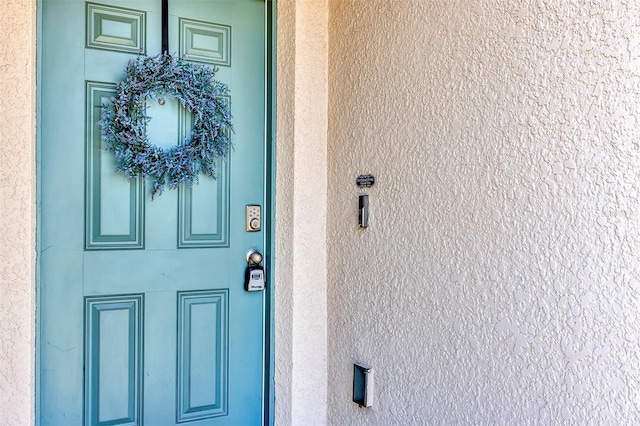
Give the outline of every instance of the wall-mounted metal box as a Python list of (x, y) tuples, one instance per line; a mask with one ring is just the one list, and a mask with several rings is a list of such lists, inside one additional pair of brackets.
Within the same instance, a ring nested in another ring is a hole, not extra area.
[(353, 387), (353, 401), (362, 407), (371, 407), (373, 404), (373, 398), (374, 376), (372, 368), (359, 364), (354, 364)]

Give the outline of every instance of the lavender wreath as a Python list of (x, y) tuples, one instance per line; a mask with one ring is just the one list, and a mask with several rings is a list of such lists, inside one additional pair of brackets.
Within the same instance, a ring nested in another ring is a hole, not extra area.
[[(174, 58), (168, 55), (159, 55), (154, 57), (140, 56), (129, 62), (126, 68), (126, 79), (116, 84), (117, 93), (103, 108), (100, 122), (102, 138), (108, 150), (113, 152), (117, 163), (116, 171), (124, 173), (130, 179), (140, 175), (145, 179), (149, 178), (153, 181), (152, 195), (161, 194), (166, 186), (173, 190), (183, 182), (190, 186), (197, 181), (200, 172), (215, 179), (218, 173), (217, 162), (219, 158), (226, 159), (231, 147), (230, 135), (233, 130), (227, 86), (213, 79), (218, 69), (186, 62), (185, 58)], [(193, 115), (193, 129), (181, 144), (165, 149), (158, 147), (149, 141), (145, 131), (146, 125), (151, 118), (146, 115), (146, 98), (161, 100), (161, 96), (177, 99), (183, 107), (187, 108)]]

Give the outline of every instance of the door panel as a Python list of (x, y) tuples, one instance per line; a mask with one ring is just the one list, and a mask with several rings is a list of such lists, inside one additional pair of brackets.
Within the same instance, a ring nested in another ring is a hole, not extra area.
[[(245, 232), (245, 205), (264, 203), (265, 92), (265, 2), (261, 0), (169, 0), (170, 51), (194, 62), (219, 68), (216, 78), (229, 86), (234, 128), (234, 150), (227, 161), (220, 161), (217, 180), (201, 176), (197, 186), (168, 190), (152, 199), (149, 184), (114, 172), (115, 161), (101, 141), (98, 122), (103, 106), (115, 92), (115, 83), (123, 79), (125, 66), (142, 49), (152, 56), (160, 52), (161, 0), (85, 2), (75, 0), (43, 0), (41, 123), (40, 318), (40, 423), (60, 425), (95, 424), (137, 424), (162, 425), (188, 422), (200, 425), (260, 424), (262, 420), (264, 359), (264, 292), (244, 292), (245, 252), (251, 248), (264, 249), (264, 232)], [(147, 102), (150, 119), (147, 130), (152, 143), (165, 147), (177, 144), (191, 132), (192, 115), (170, 98), (163, 106), (152, 100)]]
[(85, 418), (89, 424), (97, 424), (111, 421), (116, 423), (135, 424), (140, 415), (142, 399), (143, 331), (142, 327), (143, 317), (144, 295), (100, 297), (89, 297), (85, 299), (85, 371), (85, 392), (84, 396)]
[(113, 173), (115, 162), (113, 155), (103, 149), (98, 122), (101, 116), (102, 106), (108, 102), (116, 93), (114, 84), (89, 81), (86, 84), (86, 122), (85, 181), (85, 245), (86, 249), (122, 249), (143, 247), (144, 205), (144, 191), (142, 179), (137, 178), (129, 181), (121, 174)]

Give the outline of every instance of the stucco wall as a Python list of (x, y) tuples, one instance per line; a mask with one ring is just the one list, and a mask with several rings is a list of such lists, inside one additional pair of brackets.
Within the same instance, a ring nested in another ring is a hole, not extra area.
[(0, 17), (0, 424), (15, 425), (27, 425), (33, 420), (33, 375), (35, 311), (34, 307), (35, 265), (35, 100), (35, 0), (11, 0), (2, 2)]
[[(337, 424), (640, 424), (640, 260), (640, 1), (515, 1), (331, 0), (329, 24), (329, 306), (329, 423)], [(376, 371), (375, 407), (363, 410), (350, 401), (353, 360), (369, 362)], [(357, 230), (357, 174), (374, 173), (377, 185), (369, 190), (371, 211), (370, 229)]]
[(278, 425), (306, 425), (326, 423), (327, 386), (327, 292), (326, 214), (327, 206), (327, 150), (328, 6), (326, 0), (278, 0), (277, 83), (276, 183), (275, 322), (275, 420)]

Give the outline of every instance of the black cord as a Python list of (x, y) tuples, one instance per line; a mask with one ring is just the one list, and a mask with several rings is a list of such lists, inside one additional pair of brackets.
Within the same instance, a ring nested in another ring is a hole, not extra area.
[(162, 0), (162, 53), (169, 56), (168, 33), (168, 0)]

